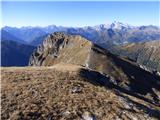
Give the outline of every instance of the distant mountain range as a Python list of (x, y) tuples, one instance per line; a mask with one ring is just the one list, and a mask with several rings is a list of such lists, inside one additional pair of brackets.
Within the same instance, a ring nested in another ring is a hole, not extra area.
[(20, 43), (14, 41), (4, 40), (6, 41), (1, 41), (1, 66), (28, 66), (28, 63), (30, 56), (35, 48), (36, 47)]
[[(2, 49), (2, 66), (22, 66), (27, 65), (27, 61), (25, 60), (29, 60), (29, 56), (32, 52), (35, 47), (42, 43), (45, 38), (50, 34), (54, 33), (55, 32), (61, 32), (72, 35), (79, 35), (104, 48), (109, 49), (113, 47), (114, 46), (116, 46), (135, 43), (144, 42), (155, 41), (160, 40), (160, 29), (159, 27), (150, 25), (151, 26), (133, 26), (126, 24), (125, 24), (118, 22), (113, 22), (115, 23), (107, 24), (103, 24), (95, 26), (88, 26), (79, 28), (71, 27), (67, 27), (51, 25), (46, 27), (20, 27), (22, 28), (10, 27), (6, 26), (1, 29), (1, 33)], [(19, 57), (17, 56), (21, 56), (19, 60), (20, 61), (16, 60), (15, 56)], [(26, 52), (24, 52), (20, 55), (21, 50)], [(113, 51), (110, 52), (114, 52), (114, 49)], [(17, 52), (12, 52), (15, 51)]]
[(9, 40), (10, 40), (21, 43), (25, 43), (26, 45), (26, 42), (15, 36), (11, 33), (8, 32), (4, 30), (2, 30), (1, 33), (1, 40), (6, 40), (4, 41)]
[(7, 38), (5, 37), (9, 34), (17, 38), (17, 41), (24, 41), (28, 44), (36, 46), (41, 43), (42, 43), (43, 39), (49, 34), (55, 32), (63, 32), (69, 34), (76, 35), (80, 35), (85, 38), (104, 47), (108, 46), (108, 44), (116, 44), (116, 45), (128, 43), (137, 42), (143, 42), (147, 41), (156, 40), (160, 38), (160, 29), (159, 27), (150, 25), (151, 26), (133, 26), (126, 24), (125, 24), (118, 22), (113, 22), (115, 23), (107, 24), (108, 25), (103, 24), (95, 26), (88, 26), (79, 28), (71, 27), (67, 27), (51, 25), (46, 27), (23, 27), (19, 28), (13, 27), (3, 27), (2, 30), (2, 38)]

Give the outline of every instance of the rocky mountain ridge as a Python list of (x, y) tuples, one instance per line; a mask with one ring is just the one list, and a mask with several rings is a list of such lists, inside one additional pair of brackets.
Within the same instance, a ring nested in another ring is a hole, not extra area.
[(155, 41), (145, 42), (138, 43), (126, 44), (126, 45), (110, 47), (108, 50), (114, 54), (120, 55), (121, 56), (126, 57), (126, 58), (136, 62), (140, 65), (140, 67), (149, 71), (154, 72), (159, 71), (160, 73), (160, 56), (159, 58), (160, 54), (160, 40), (153, 40)]
[(37, 48), (32, 55), (29, 62), (30, 66), (54, 66), (54, 65), (62, 63), (67, 64), (71, 64), (83, 66), (92, 70), (94, 70), (103, 74), (106, 76), (110, 77), (110, 78), (112, 82), (120, 87), (126, 91), (126, 92), (135, 96), (141, 97), (144, 99), (148, 99), (149, 102), (153, 101), (157, 103), (160, 101), (159, 93), (160, 83), (159, 85), (160, 77), (160, 76), (156, 75), (153, 74), (141, 68), (137, 63), (115, 55), (111, 53), (103, 48), (99, 46), (94, 44), (82, 37), (78, 36), (67, 35), (63, 33), (55, 33), (50, 35), (44, 40), (42, 45), (38, 46)]
[(31, 56), (29, 63), (29, 65), (38, 66), (47, 66), (62, 62), (85, 65), (85, 59), (87, 59), (92, 43), (89, 41), (85, 39), (80, 36), (73, 36), (67, 35), (63, 33), (55, 32), (55, 33), (48, 35), (41, 45), (40, 44), (37, 48), (37, 50), (35, 50)]

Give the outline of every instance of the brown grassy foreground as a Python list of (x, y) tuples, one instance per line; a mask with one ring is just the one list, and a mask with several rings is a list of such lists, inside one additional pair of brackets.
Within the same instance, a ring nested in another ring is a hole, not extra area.
[[(70, 65), (66, 65), (62, 64), (51, 67), (25, 67), (15, 68), (17, 67), (2, 68), (1, 84), (2, 90), (1, 101), (2, 109), (1, 114), (2, 120), (8, 120), (6, 119), (15, 120), (77, 120), (127, 120), (149, 120), (160, 119), (160, 107), (124, 93), (119, 90), (115, 90), (110, 84), (108, 79), (98, 72), (86, 69), (80, 66)], [(87, 119), (88, 116), (92, 119)]]

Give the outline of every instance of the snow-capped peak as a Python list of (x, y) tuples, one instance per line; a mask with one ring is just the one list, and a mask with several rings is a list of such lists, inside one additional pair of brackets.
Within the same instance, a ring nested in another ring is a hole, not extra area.
[(129, 29), (127, 28), (133, 28), (133, 26), (128, 25), (130, 24), (125, 24), (120, 22), (114, 21), (113, 23), (103, 24), (97, 25), (93, 27), (94, 29), (98, 30), (111, 29), (119, 29), (120, 30), (125, 28)]
[(94, 26), (94, 29), (99, 30), (108, 29), (109, 27), (109, 25), (105, 24), (102, 24)]
[(120, 22), (114, 21), (114, 22), (110, 24), (110, 28), (115, 29), (130, 28), (131, 27), (127, 24), (122, 23)]

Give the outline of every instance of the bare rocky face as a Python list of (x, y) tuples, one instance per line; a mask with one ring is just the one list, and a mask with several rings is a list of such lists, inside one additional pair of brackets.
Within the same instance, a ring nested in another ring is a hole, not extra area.
[(85, 64), (85, 60), (86, 60), (92, 45), (92, 43), (85, 39), (80, 36), (75, 36), (67, 35), (63, 33), (59, 33), (57, 32), (55, 33), (50, 35), (45, 39), (41, 45), (37, 47), (37, 49), (32, 55), (29, 62), (29, 65), (34, 66), (42, 66), (40, 65), (48, 66), (56, 64), (60, 62), (71, 63), (82, 65)]

